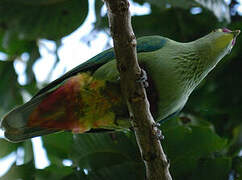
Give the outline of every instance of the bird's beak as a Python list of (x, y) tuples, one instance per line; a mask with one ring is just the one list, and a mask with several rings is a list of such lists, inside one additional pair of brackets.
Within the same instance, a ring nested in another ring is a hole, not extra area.
[(240, 30), (234, 30), (236, 31), (231, 31), (231, 33), (232, 33), (234, 37), (233, 38), (232, 45), (233, 47), (236, 41), (236, 37), (240, 34)]
[(235, 39), (240, 33), (240, 30), (236, 30), (231, 32), (234, 36)]
[(235, 38), (240, 34), (240, 30), (236, 30), (232, 31), (226, 28), (221, 29), (222, 32), (229, 33), (233, 34), (234, 38)]

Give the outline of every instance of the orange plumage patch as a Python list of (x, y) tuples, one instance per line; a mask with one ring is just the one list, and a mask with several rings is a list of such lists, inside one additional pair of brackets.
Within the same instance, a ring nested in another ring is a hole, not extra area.
[(112, 109), (113, 106), (118, 105), (123, 102), (119, 92), (106, 88), (105, 81), (93, 79), (88, 73), (81, 73), (69, 79), (62, 85), (58, 88), (49, 94), (34, 110), (31, 114), (29, 118), (28, 125), (30, 127), (38, 127), (55, 129), (60, 130), (70, 130), (76, 133), (80, 133), (85, 132), (93, 128), (113, 127), (114, 123), (115, 115)]

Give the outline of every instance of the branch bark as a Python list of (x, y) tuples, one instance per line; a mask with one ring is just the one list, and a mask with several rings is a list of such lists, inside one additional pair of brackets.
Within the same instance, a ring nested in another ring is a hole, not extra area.
[(131, 17), (129, 9), (129, 4), (128, 0), (104, 0), (108, 10), (109, 25), (114, 44), (114, 48), (117, 61), (117, 67), (120, 73), (121, 89), (124, 96), (127, 102), (128, 107), (130, 112), (131, 122), (134, 128), (135, 133), (137, 142), (143, 159), (145, 164), (146, 170), (146, 176), (148, 180), (172, 180), (171, 176), (169, 172), (169, 164), (167, 160), (166, 156), (162, 148), (158, 135), (159, 129), (158, 129), (149, 109), (149, 101), (148, 103), (146, 92), (142, 82), (138, 82), (144, 74), (138, 64), (137, 58), (136, 47), (136, 40), (131, 24)]

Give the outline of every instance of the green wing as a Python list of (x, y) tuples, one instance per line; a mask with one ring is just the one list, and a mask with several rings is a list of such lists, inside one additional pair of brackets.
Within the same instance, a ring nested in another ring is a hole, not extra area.
[[(68, 72), (59, 78), (55, 80), (39, 91), (33, 98), (34, 98), (42, 94), (47, 92), (53, 88), (54, 88), (70, 77), (75, 75), (81, 72), (86, 72), (88, 71), (93, 72), (101, 66), (106, 63), (114, 59), (115, 59), (114, 49), (112, 48), (111, 48), (95, 56), (82, 64), (81, 64)], [(144, 52), (148, 52), (155, 51), (163, 47), (166, 43), (167, 39), (161, 36), (144, 36), (146, 37), (142, 37), (137, 40), (137, 53)]]

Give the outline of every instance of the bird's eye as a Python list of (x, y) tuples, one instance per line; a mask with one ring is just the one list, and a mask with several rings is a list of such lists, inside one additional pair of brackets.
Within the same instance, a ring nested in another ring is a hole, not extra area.
[(224, 31), (220, 28), (216, 29), (211, 32), (222, 32)]
[(212, 32), (225, 32), (224, 29), (226, 28), (220, 29), (222, 28), (220, 28), (212, 30)]

